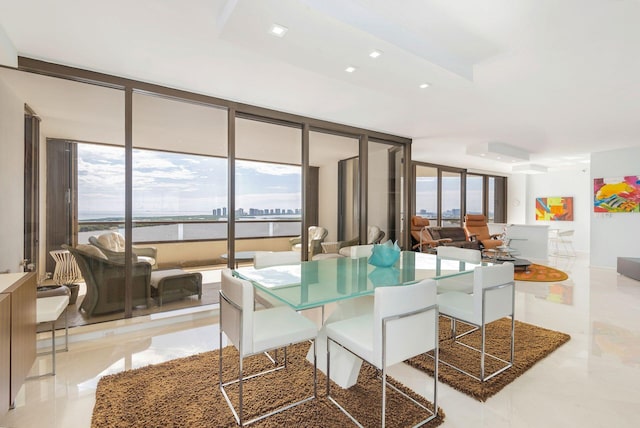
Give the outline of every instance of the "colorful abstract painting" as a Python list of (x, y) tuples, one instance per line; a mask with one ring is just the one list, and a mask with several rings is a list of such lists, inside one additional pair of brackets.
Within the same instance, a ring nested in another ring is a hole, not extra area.
[(573, 197), (540, 197), (536, 199), (536, 220), (553, 221), (573, 221)]
[(608, 178), (602, 178), (594, 179), (594, 212), (599, 213), (630, 212), (640, 212), (640, 178), (637, 176), (624, 176), (626, 177)]

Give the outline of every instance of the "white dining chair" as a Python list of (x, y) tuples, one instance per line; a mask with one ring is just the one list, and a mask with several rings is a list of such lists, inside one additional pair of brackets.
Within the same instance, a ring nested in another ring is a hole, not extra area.
[[(480, 355), (480, 377), (476, 376), (443, 360), (441, 362), (477, 380), (483, 382), (499, 374), (513, 366), (514, 352), (514, 330), (515, 326), (514, 309), (515, 288), (514, 277), (514, 265), (508, 261), (503, 264), (477, 267), (473, 274), (473, 294), (457, 291), (448, 292), (439, 294), (437, 299), (439, 310), (441, 315), (451, 318), (451, 340), (468, 348), (472, 347), (459, 341), (460, 338), (479, 329), (481, 333), (481, 342), (480, 349), (474, 348)], [(510, 348), (510, 357), (508, 361), (486, 352), (486, 325), (504, 317), (511, 317)], [(506, 364), (488, 376), (485, 372), (485, 360), (488, 357)], [(458, 335), (456, 329), (456, 320), (478, 327)]]
[[(381, 409), (381, 426), (384, 427), (386, 422), (386, 391), (388, 386), (414, 402), (430, 415), (415, 426), (421, 425), (433, 419), (437, 413), (438, 345), (438, 310), (436, 302), (436, 285), (434, 280), (424, 280), (418, 283), (403, 286), (379, 287), (375, 289), (374, 312), (326, 324), (327, 344), (327, 362), (331, 362), (330, 352), (331, 346), (337, 345), (373, 365), (381, 371), (382, 390)], [(433, 381), (433, 410), (420, 404), (392, 385), (387, 383), (386, 377), (388, 368), (407, 359), (434, 350), (435, 367)], [(331, 363), (327, 363), (327, 396), (336, 406), (360, 426), (359, 422), (331, 395), (330, 380)]]
[(364, 245), (356, 245), (348, 247), (349, 248), (348, 257), (354, 259), (366, 257), (370, 257), (372, 253), (374, 244), (366, 244)]
[(36, 321), (38, 324), (43, 323), (50, 323), (51, 329), (51, 348), (52, 368), (50, 372), (45, 374), (28, 377), (27, 379), (34, 379), (51, 375), (56, 376), (56, 341), (55, 324), (58, 318), (64, 313), (65, 315), (65, 344), (64, 351), (68, 351), (68, 323), (67, 310), (69, 302), (69, 295), (60, 295), (56, 296), (36, 298)]
[[(301, 264), (300, 252), (296, 251), (256, 251), (254, 255), (254, 269), (261, 269), (275, 266), (292, 265)], [(256, 302), (260, 304), (262, 307), (267, 308), (286, 305), (284, 303), (274, 297), (271, 296), (261, 290), (256, 289), (254, 292)]]
[[(462, 248), (451, 246), (440, 246), (436, 248), (437, 255), (436, 266), (436, 275), (440, 277), (442, 261), (445, 260), (459, 261), (458, 270), (462, 271), (466, 270), (465, 263), (477, 264), (481, 264), (481, 250)], [(473, 276), (468, 274), (442, 278), (437, 281), (438, 287), (438, 293), (453, 291), (457, 291), (467, 293), (473, 293)]]
[[(230, 269), (223, 269), (221, 273), (219, 351), (219, 387), (232, 412), (237, 423), (241, 426), (247, 425), (308, 401), (317, 397), (317, 378), (315, 352), (315, 344), (317, 333), (317, 326), (309, 319), (284, 306), (257, 311), (254, 310), (253, 286), (250, 282), (233, 277)], [(243, 383), (247, 380), (269, 373), (287, 368), (287, 356), (286, 347), (291, 344), (299, 343), (306, 341), (313, 341), (314, 356), (313, 387), (313, 395), (245, 421), (243, 403)], [(243, 369), (243, 361), (246, 357), (262, 353), (284, 347), (284, 361), (282, 365), (258, 373), (245, 376)], [(224, 333), (239, 352), (239, 363), (238, 378), (230, 381), (223, 381), (223, 364), (222, 337)], [(237, 413), (227, 393), (226, 386), (238, 383), (238, 408)]]
[(568, 257), (575, 257), (576, 254), (573, 246), (573, 242), (574, 230), (564, 230), (558, 232), (557, 237), (557, 243), (558, 247), (563, 247), (565, 252), (559, 253), (558, 251), (558, 255), (562, 255)]
[(456, 260), (463, 262), (478, 264), (482, 263), (481, 262), (481, 251), (479, 250), (455, 247), (453, 246), (438, 246), (436, 250), (437, 257), (441, 259)]
[(300, 252), (296, 251), (255, 251), (254, 258), (254, 267), (257, 269), (274, 266), (297, 264), (301, 264)]

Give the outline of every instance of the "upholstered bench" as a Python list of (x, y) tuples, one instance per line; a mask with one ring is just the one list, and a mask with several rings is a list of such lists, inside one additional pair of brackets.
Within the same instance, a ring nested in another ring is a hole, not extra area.
[(181, 299), (188, 296), (198, 295), (198, 299), (201, 299), (202, 293), (202, 275), (198, 272), (187, 272), (181, 269), (171, 269), (167, 270), (151, 271), (151, 295), (158, 299), (158, 305), (161, 307), (164, 301)]
[(617, 257), (617, 272), (622, 275), (640, 281), (640, 258), (626, 257)]

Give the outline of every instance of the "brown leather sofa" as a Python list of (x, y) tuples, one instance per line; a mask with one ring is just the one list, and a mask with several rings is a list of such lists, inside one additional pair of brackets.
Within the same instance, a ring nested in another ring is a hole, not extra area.
[(428, 230), (434, 240), (446, 240), (449, 242), (444, 242), (440, 245), (449, 246), (453, 246), (461, 248), (475, 249), (476, 250), (480, 249), (480, 245), (478, 241), (474, 240), (469, 240), (463, 227), (429, 227)]
[(411, 225), (412, 249), (424, 252), (433, 252), (436, 247), (441, 246), (453, 246), (461, 248), (480, 249), (479, 242), (468, 240), (464, 228), (460, 227), (440, 227), (430, 226), (429, 220), (418, 216), (412, 216)]

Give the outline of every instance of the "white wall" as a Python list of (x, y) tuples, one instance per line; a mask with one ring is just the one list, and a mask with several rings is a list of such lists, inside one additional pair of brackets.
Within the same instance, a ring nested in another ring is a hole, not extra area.
[(24, 233), (23, 212), (24, 154), (24, 104), (11, 90), (4, 82), (0, 80), (0, 153), (0, 194), (3, 202), (0, 226), (0, 271), (20, 272), (22, 270), (19, 264), (23, 257), (24, 249), (23, 239)]
[(507, 182), (507, 198), (508, 202), (507, 211), (507, 223), (512, 224), (526, 224), (526, 209), (527, 205), (526, 201), (527, 195), (527, 176), (523, 174), (514, 174), (509, 176)]
[[(592, 266), (615, 267), (618, 256), (629, 257), (640, 257), (639, 233), (640, 227), (640, 213), (616, 213), (606, 214), (594, 213), (591, 208), (591, 248), (590, 261)], [(640, 175), (640, 147), (595, 153), (591, 154), (591, 187), (595, 178), (609, 178), (636, 175)]]
[(2, 26), (0, 26), (0, 65), (11, 67), (17, 67), (17, 52), (13, 44), (4, 30)]
[[(589, 171), (587, 167), (583, 169), (567, 171), (557, 171), (536, 175), (527, 175), (527, 198), (522, 202), (526, 207), (526, 213), (525, 224), (536, 225), (549, 225), (549, 229), (574, 230), (573, 245), (576, 251), (586, 253), (590, 252), (590, 220), (592, 208), (592, 201)], [(535, 200), (539, 197), (552, 197), (555, 196), (572, 196), (574, 204), (574, 221), (536, 221), (535, 216)]]

